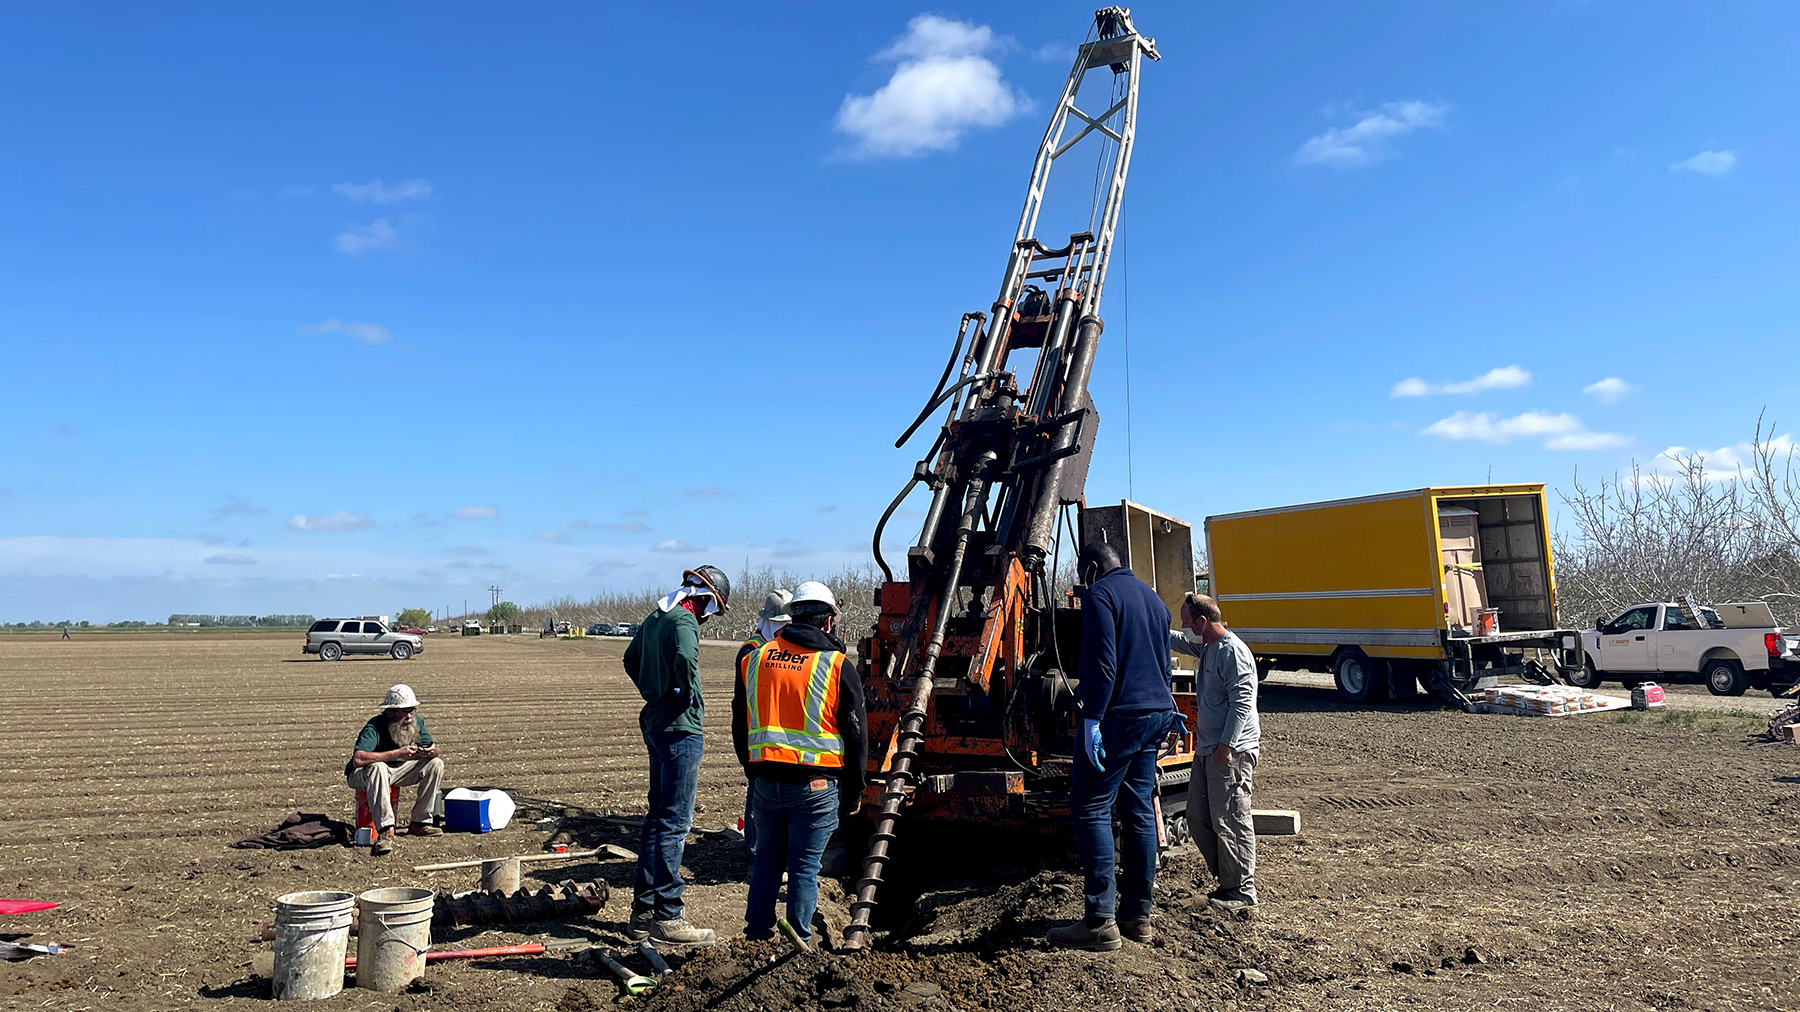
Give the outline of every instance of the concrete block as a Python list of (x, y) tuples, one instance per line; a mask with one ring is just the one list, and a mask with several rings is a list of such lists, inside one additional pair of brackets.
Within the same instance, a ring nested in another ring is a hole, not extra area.
[(1297, 835), (1300, 831), (1300, 813), (1292, 810), (1262, 810), (1252, 809), (1252, 814), (1256, 835), (1278, 836)]

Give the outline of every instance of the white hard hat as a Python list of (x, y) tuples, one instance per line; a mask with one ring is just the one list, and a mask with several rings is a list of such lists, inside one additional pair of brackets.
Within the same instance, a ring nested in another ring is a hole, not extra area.
[(381, 704), (381, 709), (410, 708), (419, 706), (419, 701), (412, 688), (405, 684), (398, 684), (391, 687), (387, 692)]
[(793, 594), (784, 588), (777, 588), (769, 592), (758, 616), (759, 621), (784, 622), (792, 621), (789, 609)]
[(826, 605), (833, 614), (841, 614), (837, 600), (829, 587), (819, 581), (805, 581), (796, 588), (789, 606), (790, 614), (798, 614), (804, 611), (813, 610), (805, 606), (812, 605)]

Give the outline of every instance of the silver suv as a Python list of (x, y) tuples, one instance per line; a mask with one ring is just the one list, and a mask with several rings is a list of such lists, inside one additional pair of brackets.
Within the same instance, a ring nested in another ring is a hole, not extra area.
[(398, 660), (407, 660), (424, 650), (424, 639), (419, 635), (394, 631), (389, 628), (384, 617), (367, 616), (357, 619), (325, 619), (316, 621), (309, 629), (302, 653), (318, 655), (321, 660), (335, 661), (347, 654), (386, 655)]

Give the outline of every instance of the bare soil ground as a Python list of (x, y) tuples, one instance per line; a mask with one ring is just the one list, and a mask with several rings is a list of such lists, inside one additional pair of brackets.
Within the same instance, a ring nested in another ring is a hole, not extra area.
[[(1427, 703), (1342, 711), (1326, 689), (1276, 678), (1263, 686), (1265, 739), (1256, 803), (1302, 811), (1303, 835), (1260, 841), (1261, 919), (1243, 921), (1187, 912), (1206, 886), (1192, 852), (1172, 853), (1159, 880), (1156, 944), (1104, 955), (1051, 952), (1040, 941), (1047, 927), (1080, 913), (1079, 881), (1064, 853), (973, 833), (965, 839), (915, 839), (909, 850), (914, 881), (876, 953), (781, 955), (742, 941), (693, 958), (655, 992), (620, 1004), (647, 1009), (977, 1008), (1564, 1009), (1800, 1009), (1800, 749), (1754, 744), (1755, 718), (1686, 705), (1704, 689), (1675, 688), (1669, 712), (1540, 719), (1465, 715)], [(251, 970), (274, 896), (293, 890), (415, 884), (468, 889), (475, 872), (411, 873), (412, 863), (538, 852), (546, 837), (530, 820), (568, 808), (622, 815), (642, 813), (645, 780), (634, 693), (618, 666), (622, 642), (435, 637), (417, 660), (304, 661), (290, 636), (0, 637), (8, 700), (6, 816), (0, 827), (0, 896), (60, 900), (62, 909), (0, 921), (0, 932), (77, 945), (65, 955), (0, 966), (0, 1008), (245, 1008), (267, 1004), (267, 984)], [(402, 680), (417, 688), (455, 784), (503, 786), (528, 803), (520, 821), (498, 834), (405, 840), (387, 860), (348, 847), (278, 853), (225, 847), (299, 809), (350, 816), (340, 769), (354, 734), (387, 686)], [(617, 992), (596, 968), (556, 955), (435, 964), (417, 990), (396, 996), (349, 990), (320, 1009), (593, 1009), (614, 1004)], [(606, 911), (589, 920), (438, 932), (440, 945), (495, 945), (537, 937), (588, 938), (619, 949), (631, 867), (619, 860), (527, 865), (527, 880), (605, 878), (617, 891)], [(725, 732), (730, 647), (707, 647), (709, 745), (696, 824), (714, 829), (736, 821), (744, 790)], [(741, 932), (743, 858), (732, 841), (708, 834), (688, 846), (690, 916), (729, 935)], [(593, 828), (575, 842), (634, 844), (627, 829)], [(1771, 701), (1747, 696), (1736, 705), (1759, 714)]]

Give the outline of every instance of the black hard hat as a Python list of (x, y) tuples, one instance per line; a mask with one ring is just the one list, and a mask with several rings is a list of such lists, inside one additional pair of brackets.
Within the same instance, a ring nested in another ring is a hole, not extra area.
[(1090, 540), (1081, 550), (1078, 563), (1078, 579), (1087, 584), (1091, 584), (1107, 573), (1122, 567), (1124, 563), (1117, 549), (1109, 543), (1099, 540)]
[(684, 571), (683, 575), (684, 579), (693, 578), (712, 592), (721, 611), (728, 610), (731, 588), (729, 578), (719, 567), (704, 565), (696, 569)]

